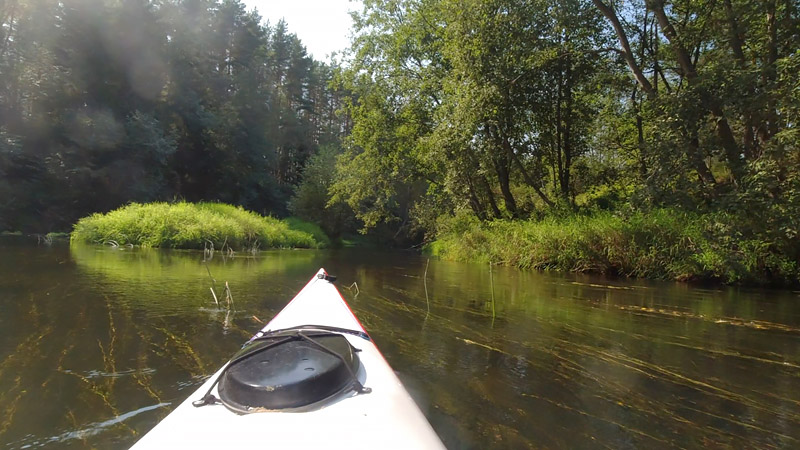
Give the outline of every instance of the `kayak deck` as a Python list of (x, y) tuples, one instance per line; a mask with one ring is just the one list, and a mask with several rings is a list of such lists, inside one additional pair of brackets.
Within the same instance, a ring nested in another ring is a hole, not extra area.
[[(343, 334), (351, 345), (358, 349), (361, 366), (357, 375), (360, 382), (372, 391), (367, 394), (357, 394), (351, 390), (330, 399), (309, 411), (295, 412), (272, 411), (247, 414), (236, 414), (220, 404), (196, 407), (191, 404), (209, 390), (224, 369), (218, 371), (152, 430), (134, 445), (134, 449), (162, 448), (178, 446), (217, 448), (251, 444), (265, 445), (269, 448), (341, 448), (353, 449), (394, 448), (398, 449), (425, 448), (444, 448), (434, 431), (372, 341), (353, 335)], [(263, 332), (311, 324), (365, 331), (334, 286), (322, 277), (326, 273), (322, 269), (278, 315), (260, 331)]]

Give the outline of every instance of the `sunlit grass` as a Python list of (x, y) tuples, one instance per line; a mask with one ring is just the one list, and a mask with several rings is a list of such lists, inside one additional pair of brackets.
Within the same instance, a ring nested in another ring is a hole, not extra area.
[(316, 248), (326, 246), (328, 242), (322, 240), (318, 233), (309, 231), (309, 227), (299, 221), (289, 222), (263, 216), (242, 208), (220, 203), (180, 203), (155, 203), (143, 204), (133, 203), (105, 214), (94, 214), (77, 221), (71, 234), (72, 242), (153, 247), (201, 249), (212, 244), (217, 250), (227, 246), (237, 251), (271, 248)]
[(668, 209), (658, 209), (646, 213), (638, 212), (625, 215), (602, 212), (591, 215), (577, 215), (566, 217), (553, 217), (538, 221), (497, 221), (482, 223), (475, 219), (461, 216), (443, 221), (437, 240), (427, 247), (429, 252), (446, 259), (487, 262), (533, 269), (604, 273), (638, 277), (682, 280), (709, 279), (730, 283), (745, 282), (780, 282), (797, 283), (800, 273), (797, 263), (775, 251), (769, 243), (754, 239), (734, 239), (717, 231), (720, 227), (714, 217)]

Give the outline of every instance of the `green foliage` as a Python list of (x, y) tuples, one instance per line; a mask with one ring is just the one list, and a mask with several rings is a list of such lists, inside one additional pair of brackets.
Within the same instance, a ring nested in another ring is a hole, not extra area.
[[(330, 191), (350, 205), (368, 229), (411, 223), (438, 239), (431, 248), (458, 259), (486, 259), (526, 267), (586, 270), (668, 278), (710, 278), (733, 282), (796, 280), (800, 207), (800, 148), (798, 144), (800, 61), (797, 7), (791, 3), (730, 1), (709, 9), (707, 4), (688, 1), (607, 3), (602, 0), (539, 1), (517, 0), (478, 1), (402, 0), (393, 2), (368, 1), (356, 19), (355, 62), (343, 75), (351, 95), (347, 104), (354, 128)], [(507, 220), (524, 217), (545, 218), (539, 222)]]
[[(247, 211), (242, 208), (220, 203), (194, 203), (181, 202), (171, 204), (165, 203), (131, 204), (105, 214), (94, 214), (77, 221), (71, 235), (72, 242), (103, 244), (112, 242), (118, 245), (138, 245), (144, 247), (157, 247), (202, 249), (213, 243), (215, 249), (219, 250), (226, 246), (241, 251), (256, 249), (296, 247), (313, 248), (324, 246), (328, 243), (317, 239), (308, 230), (317, 231), (308, 225), (295, 222), (289, 223)], [(320, 238), (325, 235), (317, 233)]]
[(328, 191), (333, 179), (333, 170), (336, 160), (336, 151), (330, 148), (322, 148), (320, 152), (310, 158), (302, 174), (302, 180), (289, 203), (290, 212), (303, 219), (322, 223), (329, 198)]
[(79, 217), (97, 211), (108, 211), (130, 202), (162, 201), (177, 198), (193, 201), (222, 201), (282, 216), (308, 157), (316, 152), (319, 143), (336, 143), (343, 131), (340, 94), (328, 87), (335, 68), (310, 59), (302, 43), (282, 20), (270, 27), (238, 0), (211, 1), (152, 1), (71, 0), (0, 2), (0, 116), (4, 125), (0, 135), (0, 229), (43, 231), (68, 228)]
[(332, 145), (327, 145), (320, 148), (320, 151), (309, 159), (303, 172), (302, 179), (288, 205), (289, 212), (304, 220), (320, 225), (328, 236), (337, 238), (347, 231), (351, 231), (356, 228), (353, 212), (347, 204), (331, 200), (330, 189), (333, 183), (337, 157), (339, 153), (336, 147)]
[[(362, 11), (354, 15), (354, 40), (345, 67), (314, 62), (284, 22), (266, 26), (238, 0), (163, 1), (68, 0), (0, 3), (0, 225), (0, 229), (44, 232), (63, 228), (89, 212), (108, 211), (128, 203), (176, 200), (223, 202), (282, 217), (291, 213), (337, 239), (360, 229), (376, 242), (406, 247), (442, 233), (437, 247), (459, 257), (492, 258), (525, 267), (595, 270), (671, 278), (709, 277), (732, 282), (794, 279), (800, 229), (800, 21), (796, 3), (732, 0), (713, 5), (687, 0), (612, 2), (604, 0), (366, 0)], [(501, 231), (520, 237), (517, 246), (534, 245), (526, 256), (481, 241)], [(449, 244), (449, 223), (461, 221), (471, 217), (462, 227), (470, 252)], [(661, 211), (696, 211), (677, 222)], [(188, 225), (180, 241), (192, 242), (199, 231)], [(236, 227), (255, 227), (242, 216)], [(256, 238), (242, 230), (243, 243)]]
[(283, 220), (284, 223), (292, 230), (299, 231), (311, 235), (317, 243), (316, 246), (323, 248), (331, 246), (331, 240), (321, 227), (315, 223), (305, 221), (295, 217), (290, 217)]
[[(638, 277), (684, 280), (710, 279), (730, 283), (776, 283), (795, 284), (800, 282), (800, 264), (788, 254), (790, 249), (775, 246), (763, 235), (744, 238), (737, 233), (738, 224), (733, 216), (701, 215), (673, 209), (657, 209), (649, 212), (636, 212), (626, 215), (604, 212), (535, 221), (513, 221), (503, 220), (483, 223), (465, 214), (441, 218), (438, 239), (427, 248), (430, 253), (447, 259), (489, 262), (527, 268), (604, 273)], [(797, 244), (793, 244), (793, 251), (797, 253)]]
[(440, 50), (439, 27), (429, 20), (429, 13), (437, 13), (437, 2), (376, 2), (368, 1), (362, 14), (355, 16), (355, 28), (358, 35), (354, 40), (352, 65), (343, 71), (338, 81), (349, 94), (344, 106), (353, 123), (350, 134), (344, 143), (343, 154), (337, 159), (335, 180), (330, 189), (333, 204), (346, 202), (363, 225), (362, 232), (372, 232), (396, 244), (414, 239), (419, 232), (412, 214), (416, 203), (429, 191), (430, 180), (437, 178), (437, 167), (426, 159), (427, 149), (424, 137), (429, 135), (436, 96), (441, 88), (442, 64)]
[(550, 8), (532, 1), (432, 1), (366, 2), (364, 11), (356, 18), (355, 63), (344, 74), (351, 96), (346, 108), (355, 122), (347, 150), (337, 169), (337, 179), (332, 189), (336, 198), (348, 202), (368, 230), (382, 223), (412, 229), (430, 226), (432, 209), (470, 208), (479, 218), (521, 217), (574, 199), (573, 165), (589, 150), (589, 128), (602, 102), (604, 71), (611, 70), (612, 60), (594, 52), (592, 47), (606, 43), (599, 14), (587, 1), (572, 1)]

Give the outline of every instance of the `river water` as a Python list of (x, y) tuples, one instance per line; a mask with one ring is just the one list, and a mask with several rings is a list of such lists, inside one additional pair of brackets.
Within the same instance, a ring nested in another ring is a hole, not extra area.
[[(287, 302), (321, 266), (339, 277), (338, 286), (448, 448), (800, 448), (800, 293), (791, 291), (691, 287), (685, 284), (603, 279), (599, 277), (547, 274), (435, 260), (412, 254), (356, 251), (269, 251), (226, 258), (217, 252), (205, 268), (202, 253), (42, 245), (8, 238), (0, 240), (0, 448), (70, 447), (127, 448), (181, 402)], [(221, 293), (228, 281), (236, 310), (217, 309), (209, 289), (213, 282)]]

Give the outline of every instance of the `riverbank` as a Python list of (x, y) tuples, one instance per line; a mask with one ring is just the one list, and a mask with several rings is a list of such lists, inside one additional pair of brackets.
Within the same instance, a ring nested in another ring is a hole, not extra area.
[(695, 214), (672, 209), (658, 209), (653, 211), (622, 214), (602, 212), (591, 215), (577, 215), (561, 218), (549, 218), (539, 221), (500, 221), (481, 222), (471, 217), (461, 216), (441, 221), (437, 239), (426, 248), (430, 254), (449, 260), (487, 262), (527, 269), (552, 270), (610, 274), (633, 277), (687, 281), (692, 280), (710, 280), (729, 284), (780, 285), (797, 285), (800, 281), (800, 270), (797, 259), (792, 257), (790, 245), (752, 234), (731, 231), (733, 221), (720, 216)]
[(86, 243), (191, 249), (202, 249), (212, 245), (217, 249), (229, 248), (238, 251), (272, 248), (322, 248), (330, 245), (330, 241), (322, 230), (316, 225), (296, 219), (283, 220), (262, 216), (242, 208), (220, 203), (159, 203), (144, 204), (133, 203), (105, 214), (95, 214), (81, 219), (75, 224), (70, 241)]

